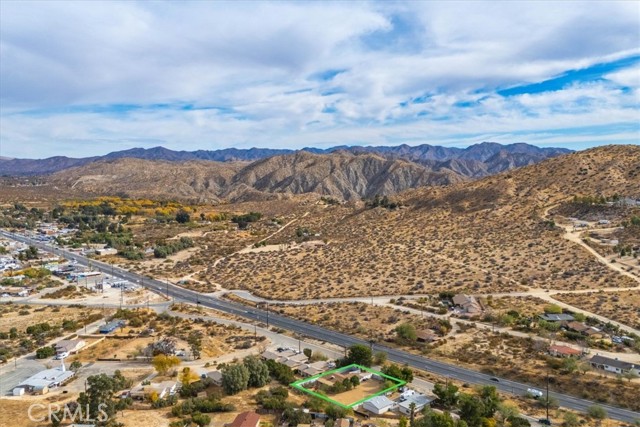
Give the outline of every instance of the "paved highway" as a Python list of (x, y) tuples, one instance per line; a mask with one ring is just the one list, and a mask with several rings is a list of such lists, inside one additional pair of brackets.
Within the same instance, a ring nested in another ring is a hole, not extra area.
[[(21, 235), (0, 231), (0, 235), (64, 256), (68, 259), (76, 259), (79, 264), (87, 266), (91, 263), (92, 268), (144, 286), (149, 289), (176, 299), (198, 304), (255, 321), (266, 322), (270, 325), (294, 332), (294, 333), (341, 346), (346, 348), (354, 344), (372, 345), (367, 341), (273, 313), (258, 309), (245, 307), (241, 304), (219, 299), (213, 296), (200, 294), (169, 283), (156, 280), (94, 260), (90, 260), (77, 254), (39, 242)], [(441, 376), (451, 378), (471, 384), (488, 385), (496, 386), (502, 392), (520, 395), (525, 395), (528, 388), (537, 388), (532, 386), (501, 378), (497, 378), (465, 368), (431, 359), (386, 346), (375, 344), (373, 349), (386, 352), (389, 360), (397, 363), (406, 364), (415, 368), (429, 371)], [(561, 406), (585, 413), (590, 406), (599, 405), (606, 410), (610, 418), (630, 423), (640, 420), (640, 413), (555, 392), (550, 392), (550, 396), (556, 398)]]

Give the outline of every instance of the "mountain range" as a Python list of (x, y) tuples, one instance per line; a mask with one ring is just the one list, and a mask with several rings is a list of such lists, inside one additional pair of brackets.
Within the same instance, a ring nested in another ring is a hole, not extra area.
[(335, 147), (327, 149), (306, 148), (302, 150), (248, 149), (228, 149), (212, 151), (175, 151), (160, 147), (145, 149), (139, 148), (111, 153), (105, 156), (76, 159), (64, 157), (54, 157), (40, 160), (18, 159), (0, 159), (0, 174), (12, 176), (44, 175), (44, 179), (60, 188), (74, 189), (86, 193), (126, 193), (135, 197), (169, 197), (205, 201), (219, 201), (258, 200), (292, 194), (315, 193), (347, 200), (394, 194), (408, 189), (426, 186), (443, 186), (498, 173), (571, 152), (561, 148), (542, 148), (522, 143), (506, 145), (486, 142), (462, 149), (427, 145), (413, 146), (404, 145), (389, 147)]
[(355, 153), (374, 153), (386, 158), (395, 159), (403, 159), (423, 164), (432, 168), (457, 168), (462, 175), (476, 177), (488, 175), (503, 170), (505, 161), (511, 163), (511, 167), (517, 167), (537, 162), (546, 158), (571, 152), (571, 150), (560, 148), (542, 148), (523, 143), (505, 145), (489, 142), (484, 142), (464, 148), (434, 146), (426, 144), (415, 146), (402, 145), (396, 146), (338, 146), (325, 149), (313, 148), (304, 148), (300, 150), (259, 148), (241, 149), (231, 148), (216, 150), (176, 151), (161, 147), (147, 149), (137, 148), (109, 153), (108, 155), (82, 158), (73, 158), (62, 156), (57, 156), (44, 159), (12, 159), (0, 156), (0, 175), (21, 176), (49, 174), (73, 167), (81, 166), (98, 161), (129, 158), (183, 162), (197, 160), (224, 162), (255, 161), (275, 156), (292, 154), (298, 151), (304, 151), (316, 154), (328, 154), (340, 151)]

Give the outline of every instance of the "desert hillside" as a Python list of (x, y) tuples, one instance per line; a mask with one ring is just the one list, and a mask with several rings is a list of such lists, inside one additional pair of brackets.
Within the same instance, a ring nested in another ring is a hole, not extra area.
[[(608, 146), (551, 159), (542, 163), (480, 180), (447, 187), (434, 187), (411, 190), (397, 197), (407, 206), (397, 210), (361, 208), (355, 211), (339, 206), (328, 206), (322, 216), (311, 215), (297, 224), (321, 236), (328, 244), (304, 251), (285, 251), (235, 255), (208, 271), (208, 278), (230, 288), (243, 288), (266, 296), (283, 298), (343, 296), (369, 294), (382, 295), (437, 292), (443, 290), (468, 291), (476, 293), (536, 289), (570, 289), (629, 286), (630, 279), (612, 272), (578, 246), (562, 237), (564, 231), (546, 217), (548, 209), (574, 195), (640, 195), (640, 146)], [(289, 235), (282, 234), (268, 243), (283, 243), (296, 239), (292, 230)]]
[(59, 172), (46, 179), (50, 185), (91, 194), (113, 194), (124, 193), (133, 197), (175, 198), (205, 201), (220, 201), (262, 200), (289, 196), (293, 194), (314, 193), (343, 200), (370, 198), (377, 194), (387, 195), (422, 186), (438, 186), (461, 182), (464, 178), (452, 171), (433, 172), (424, 166), (398, 159), (390, 160), (374, 154), (355, 154), (344, 152), (321, 155), (301, 151), (294, 154), (272, 157), (252, 163), (199, 161), (175, 162), (133, 159), (121, 159), (96, 162)]

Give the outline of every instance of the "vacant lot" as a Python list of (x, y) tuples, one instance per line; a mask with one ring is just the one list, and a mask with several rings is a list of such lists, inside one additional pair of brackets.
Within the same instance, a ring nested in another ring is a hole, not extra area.
[(113, 312), (113, 310), (101, 311), (103, 310), (84, 307), (56, 306), (24, 305), (16, 304), (2, 304), (0, 307), (0, 332), (7, 332), (14, 327), (20, 331), (24, 331), (29, 326), (39, 323), (47, 322), (52, 323), (60, 323), (64, 320), (75, 320), (82, 326), (82, 320), (96, 313), (103, 313), (108, 314)]
[(295, 225), (272, 239), (267, 240), (267, 244), (286, 244), (299, 241), (298, 228), (302, 227), (328, 244), (323, 246), (285, 251), (236, 254), (207, 269), (206, 280), (219, 283), (229, 289), (243, 288), (266, 298), (291, 299), (372, 295), (425, 294), (443, 291), (482, 293), (523, 290), (529, 287), (548, 289), (597, 289), (603, 287), (634, 286), (632, 280), (611, 271), (578, 245), (564, 239), (562, 229), (543, 219), (545, 204), (534, 198), (523, 197), (525, 190), (512, 180), (501, 177), (500, 183), (487, 181), (477, 190), (422, 189), (404, 196), (408, 207), (394, 211), (382, 208), (366, 209), (360, 204), (325, 207), (321, 210), (311, 209), (308, 216), (299, 218)]

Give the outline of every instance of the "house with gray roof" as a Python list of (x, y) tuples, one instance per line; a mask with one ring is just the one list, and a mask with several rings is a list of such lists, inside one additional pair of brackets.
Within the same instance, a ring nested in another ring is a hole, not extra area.
[(637, 375), (640, 375), (640, 365), (616, 359), (614, 359), (599, 355), (595, 355), (590, 359), (590, 363), (593, 368), (599, 369), (617, 374), (624, 374), (629, 372), (634, 373)]

